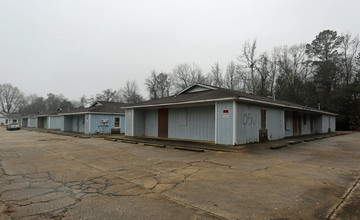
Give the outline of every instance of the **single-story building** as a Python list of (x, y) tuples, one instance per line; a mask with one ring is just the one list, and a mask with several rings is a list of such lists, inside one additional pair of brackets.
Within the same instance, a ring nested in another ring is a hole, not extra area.
[(61, 131), (66, 131), (89, 134), (100, 134), (121, 133), (125, 133), (125, 111), (121, 108), (127, 105), (123, 103), (110, 102), (102, 101), (98, 101), (89, 107), (83, 108), (73, 109), (67, 112), (58, 113), (61, 117)]
[(61, 116), (57, 114), (62, 113), (59, 111), (56, 112), (54, 112), (42, 113), (36, 116), (37, 120), (37, 125), (36, 123), (37, 128), (51, 129), (54, 130), (60, 130), (61, 126)]
[(335, 132), (336, 114), (271, 98), (254, 95), (242, 92), (200, 84), (195, 84), (173, 96), (151, 100), (134, 104), (124, 107), (126, 116), (125, 131), (125, 136), (143, 136), (163, 138), (208, 141), (218, 144), (231, 145), (235, 145), (272, 140), (282, 139), (289, 136), (293, 136), (318, 133)]

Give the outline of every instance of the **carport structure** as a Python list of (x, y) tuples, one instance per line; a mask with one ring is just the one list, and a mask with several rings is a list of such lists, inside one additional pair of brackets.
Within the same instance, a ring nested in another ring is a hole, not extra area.
[(335, 118), (336, 114), (271, 98), (254, 95), (238, 91), (200, 84), (195, 84), (172, 96), (138, 103), (124, 107), (126, 118), (126, 125), (125, 134), (128, 136), (140, 136), (177, 139), (208, 141), (218, 144), (231, 145), (235, 145), (281, 139), (286, 137), (316, 133), (335, 132)]

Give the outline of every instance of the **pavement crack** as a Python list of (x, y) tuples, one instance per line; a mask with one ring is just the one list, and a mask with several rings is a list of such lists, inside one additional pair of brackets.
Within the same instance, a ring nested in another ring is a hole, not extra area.
[(342, 199), (338, 204), (331, 212), (326, 219), (329, 220), (330, 220), (335, 213), (346, 200), (351, 194), (352, 193), (354, 189), (360, 181), (360, 176), (350, 188), (343, 198)]

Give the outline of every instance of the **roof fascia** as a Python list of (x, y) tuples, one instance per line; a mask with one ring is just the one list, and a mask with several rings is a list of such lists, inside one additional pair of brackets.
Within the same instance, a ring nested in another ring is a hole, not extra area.
[(269, 102), (257, 100), (241, 97), (238, 98), (238, 99), (243, 101), (247, 101), (247, 102), (263, 104), (275, 106), (286, 108), (302, 110), (304, 111), (320, 113), (330, 115), (337, 116), (337, 114), (329, 112), (318, 110), (311, 109), (304, 107), (288, 106), (290, 105), (275, 103)]
[(236, 97), (228, 97), (230, 98), (213, 99), (198, 100), (192, 101), (180, 102), (172, 103), (156, 104), (150, 105), (132, 106), (122, 107), (122, 109), (126, 109), (141, 108), (153, 107), (164, 106), (170, 106), (177, 105), (190, 104), (201, 103), (210, 102), (221, 101), (225, 101), (234, 100), (238, 98)]
[(105, 112), (78, 112), (74, 113), (63, 113), (58, 115), (76, 115), (91, 114), (100, 114), (115, 115), (125, 115), (125, 113), (121, 113)]

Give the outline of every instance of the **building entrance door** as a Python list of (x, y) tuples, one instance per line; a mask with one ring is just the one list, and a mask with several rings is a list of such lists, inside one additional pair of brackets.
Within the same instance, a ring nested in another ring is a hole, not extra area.
[(168, 136), (168, 109), (166, 108), (162, 109), (159, 109), (158, 112), (158, 137), (163, 137), (167, 138)]

